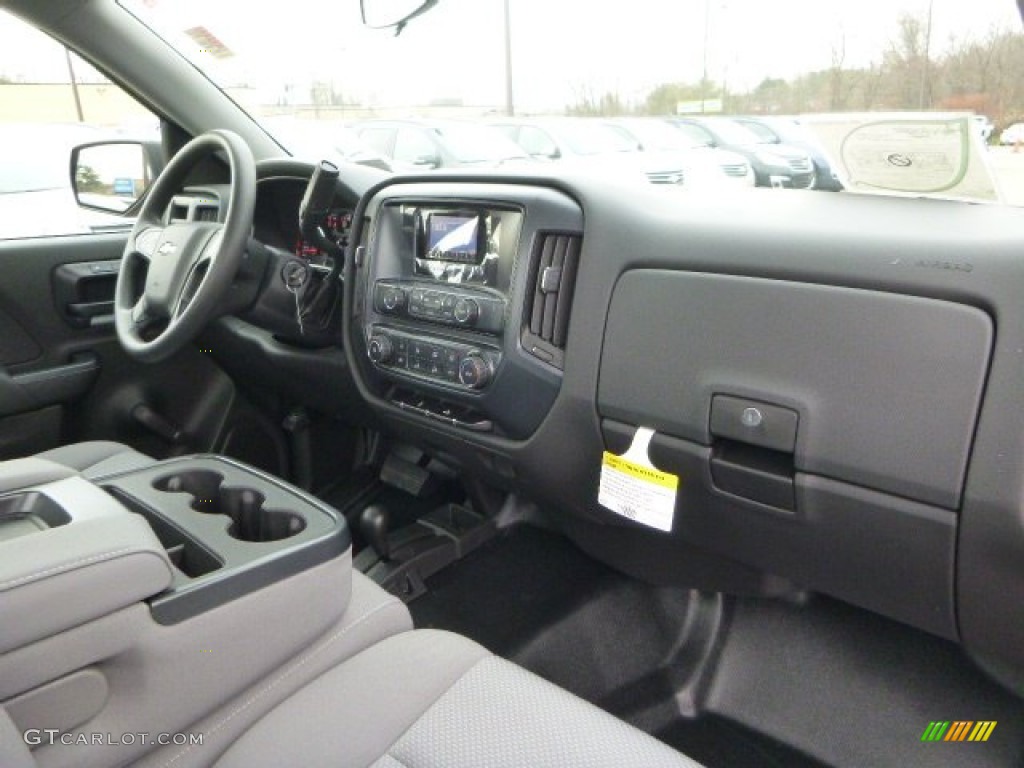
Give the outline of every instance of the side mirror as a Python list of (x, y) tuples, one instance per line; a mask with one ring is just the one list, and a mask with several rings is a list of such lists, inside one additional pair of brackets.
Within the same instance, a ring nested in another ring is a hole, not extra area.
[(132, 207), (152, 183), (154, 173), (150, 149), (145, 143), (136, 141), (110, 141), (83, 145), (73, 148), (71, 156), (71, 183), (77, 203), (82, 207), (112, 213), (123, 213)]
[(438, 169), (441, 165), (441, 160), (439, 156), (435, 154), (420, 155), (413, 161), (413, 165), (417, 167), (422, 167), (430, 169)]
[(374, 29), (385, 29), (394, 28), (397, 36), (409, 21), (431, 9), (437, 4), (438, 0), (360, 0), (362, 19), (364, 26)]

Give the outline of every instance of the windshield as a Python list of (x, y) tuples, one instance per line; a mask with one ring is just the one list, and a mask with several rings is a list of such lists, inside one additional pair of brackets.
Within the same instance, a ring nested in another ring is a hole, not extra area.
[[(582, 118), (762, 115), (797, 117), (828, 158), (838, 186), (848, 191), (921, 195), (1024, 204), (1024, 173), (1013, 147), (1021, 142), (1007, 128), (1024, 118), (1024, 52), (1020, 16), (1014, 0), (892, 0), (886, 3), (852, 3), (847, 0), (710, 0), (702, 3), (638, 0), (628, 5), (588, 4), (582, 21), (579, 4), (520, 0), (444, 0), (406, 25), (399, 35), (362, 26), (358, 0), (293, 0), (280, 12), (255, 12), (253, 3), (236, 0), (120, 0), (259, 120), (281, 115), (353, 125), (367, 119), (452, 119), (496, 122), (502, 116), (581, 118), (557, 129), (574, 154), (597, 155), (631, 149), (627, 138), (583, 122)], [(750, 144), (771, 141), (731, 122), (714, 122), (713, 129), (725, 144)], [(290, 150), (296, 141), (267, 121), (268, 131)], [(466, 158), (494, 156), (474, 139)], [(685, 141), (705, 141), (698, 132), (686, 131)]]
[(706, 124), (722, 143), (740, 145), (760, 143), (765, 143), (762, 138), (747, 128), (735, 122), (725, 119), (709, 119)]
[(443, 137), (450, 151), (461, 163), (480, 163), (529, 157), (525, 151), (496, 129), (472, 124), (445, 124), (435, 127), (436, 132)]
[(761, 143), (778, 143), (779, 137), (773, 128), (766, 124), (753, 120), (743, 120), (740, 124), (744, 128), (756, 136)]
[(596, 155), (636, 151), (637, 147), (630, 139), (608, 126), (592, 121), (583, 121), (575, 122), (563, 121), (553, 126), (552, 131), (573, 154), (582, 155)]
[(643, 120), (635, 119), (622, 123), (623, 127), (631, 134), (636, 137), (647, 150), (674, 150), (691, 148), (706, 144), (703, 138), (692, 137), (667, 123), (656, 119)]

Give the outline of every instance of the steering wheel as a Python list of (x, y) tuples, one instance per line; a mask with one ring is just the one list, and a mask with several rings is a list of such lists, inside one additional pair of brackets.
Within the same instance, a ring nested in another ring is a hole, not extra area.
[[(242, 262), (252, 227), (256, 195), (256, 170), (252, 152), (241, 137), (227, 130), (215, 130), (194, 138), (174, 156), (150, 188), (126, 244), (117, 280), (114, 301), (115, 328), (121, 344), (128, 355), (143, 362), (158, 362), (171, 356), (197, 335), (216, 314)], [(230, 197), (224, 223), (189, 221), (168, 223), (164, 216), (175, 195), (179, 195), (190, 172), (201, 161), (217, 151), (227, 158), (230, 171)]]

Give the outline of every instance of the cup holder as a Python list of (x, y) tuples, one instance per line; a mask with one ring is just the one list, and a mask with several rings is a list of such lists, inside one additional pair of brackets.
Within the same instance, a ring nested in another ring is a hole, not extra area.
[(264, 508), (265, 498), (263, 494), (251, 488), (225, 486), (224, 476), (217, 472), (206, 470), (194, 470), (161, 477), (152, 482), (153, 487), (160, 491), (170, 493), (186, 493), (192, 497), (190, 507), (198, 512), (228, 516), (233, 522), (226, 532), (235, 539), (248, 542), (271, 542), (285, 539), (301, 533), (306, 528), (306, 520), (300, 515), (289, 511)]

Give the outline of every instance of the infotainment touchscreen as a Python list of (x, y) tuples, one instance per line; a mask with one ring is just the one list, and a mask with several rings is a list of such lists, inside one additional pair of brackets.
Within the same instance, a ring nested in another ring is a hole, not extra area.
[(414, 274), (439, 282), (487, 287), (507, 292), (518, 243), (522, 217), (521, 211), (478, 207), (405, 206), (404, 211), (411, 229), (414, 261)]
[(427, 214), (426, 226), (427, 232), (427, 245), (425, 257), (434, 260), (474, 264), (479, 263), (481, 255), (480, 251), (481, 215), (474, 213), (435, 213)]

